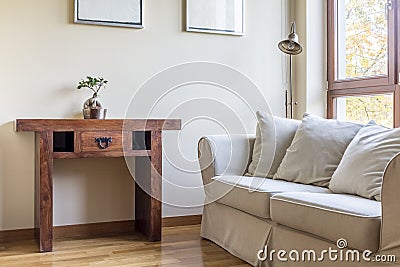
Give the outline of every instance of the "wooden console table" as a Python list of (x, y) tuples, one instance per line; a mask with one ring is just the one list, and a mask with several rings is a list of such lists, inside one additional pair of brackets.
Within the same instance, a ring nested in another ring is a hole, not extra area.
[[(108, 120), (58, 119), (17, 119), (16, 124), (16, 132), (22, 131), (35, 132), (36, 140), (36, 154), (35, 161), (36, 165), (35, 186), (35, 224), (40, 252), (50, 252), (53, 248), (53, 182), (52, 178), (53, 164), (53, 159), (84, 158), (111, 157), (146, 157), (150, 159), (151, 165), (150, 177), (135, 177), (135, 230), (143, 234), (150, 241), (161, 241), (161, 210), (162, 184), (162, 137), (161, 132), (165, 130), (180, 130), (181, 121), (172, 119), (164, 120), (154, 120), (134, 119), (122, 120), (112, 119)], [(146, 191), (137, 185), (146, 185)], [(151, 192), (150, 196), (145, 192)]]

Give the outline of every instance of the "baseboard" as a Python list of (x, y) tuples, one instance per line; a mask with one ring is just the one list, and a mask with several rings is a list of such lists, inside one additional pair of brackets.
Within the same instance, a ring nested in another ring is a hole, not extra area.
[(129, 220), (125, 221), (105, 222), (98, 223), (82, 224), (75, 225), (57, 226), (53, 228), (53, 235), (54, 239), (68, 238), (75, 237), (89, 237), (108, 236), (129, 234), (133, 234), (135, 231), (134, 224), (134, 220)]
[(32, 227), (31, 229), (26, 229), (10, 230), (0, 231), (0, 244), (9, 242), (14, 241), (30, 240), (34, 239), (35, 231)]
[[(54, 239), (81, 237), (89, 237), (110, 236), (130, 234), (134, 234), (134, 220), (128, 220), (124, 221), (104, 222), (96, 223), (60, 226), (55, 226), (53, 230), (53, 235)], [(0, 244), (10, 242), (35, 239), (34, 238), (35, 229), (21, 229), (17, 230), (12, 230), (0, 231)], [(201, 223), (202, 215), (192, 215), (190, 216), (168, 217), (162, 219), (162, 227), (171, 227), (191, 225), (196, 225)]]
[(192, 216), (187, 216), (171, 217), (167, 217), (162, 219), (162, 227), (172, 227), (181, 226), (192, 225), (196, 225), (201, 223), (202, 215), (190, 215)]

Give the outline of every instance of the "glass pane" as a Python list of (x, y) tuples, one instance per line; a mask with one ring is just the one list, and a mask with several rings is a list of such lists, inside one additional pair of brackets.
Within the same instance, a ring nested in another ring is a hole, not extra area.
[(338, 71), (337, 75), (338, 79), (382, 75), (388, 75), (388, 47), (387, 43), (388, 31), (388, 27), (385, 12), (385, 5), (388, 0), (338, 0), (338, 33), (337, 40)]
[(391, 128), (393, 127), (393, 94), (387, 94), (383, 95), (377, 95), (359, 96), (343, 97), (337, 98), (336, 114), (337, 119), (341, 120), (357, 122), (367, 124), (370, 120), (374, 120), (378, 124)]

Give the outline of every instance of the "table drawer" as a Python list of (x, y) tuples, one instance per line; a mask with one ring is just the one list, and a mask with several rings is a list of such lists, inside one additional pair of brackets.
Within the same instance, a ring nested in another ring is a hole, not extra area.
[(80, 147), (82, 152), (93, 152), (110, 151), (117, 152), (115, 151), (122, 152), (123, 150), (123, 139), (122, 132), (116, 131), (95, 131), (91, 132), (82, 132), (80, 136)]

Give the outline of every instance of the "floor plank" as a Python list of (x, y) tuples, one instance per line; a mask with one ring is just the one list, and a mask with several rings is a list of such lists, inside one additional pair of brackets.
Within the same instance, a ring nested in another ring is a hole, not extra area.
[(191, 226), (167, 227), (163, 228), (163, 235), (162, 242), (151, 243), (144, 241), (140, 236), (122, 236), (98, 238), (81, 239), (77, 238), (71, 239), (59, 239), (54, 241), (54, 252), (41, 254), (37, 252), (37, 248), (36, 243), (32, 240), (19, 241), (2, 244), (2, 248), (0, 251), (0, 266), (15, 267), (19, 266), (30, 267), (71, 266), (69, 267), (88, 266), (100, 267), (109, 266), (124, 266), (140, 267), (161, 266), (165, 267), (180, 266), (250, 266), (241, 260), (231, 255), (216, 245), (209, 241), (201, 239), (199, 235), (200, 225), (194, 225)]

